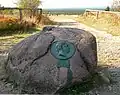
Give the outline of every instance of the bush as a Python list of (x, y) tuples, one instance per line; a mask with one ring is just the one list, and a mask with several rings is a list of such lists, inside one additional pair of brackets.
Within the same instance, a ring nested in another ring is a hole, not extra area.
[(106, 7), (105, 11), (110, 11), (110, 7), (108, 5), (107, 8)]
[(36, 25), (31, 22), (29, 22), (22, 20), (24, 21), (20, 21), (19, 19), (7, 17), (3, 17), (5, 18), (0, 18), (0, 35), (7, 34), (9, 34), (21, 32), (27, 32), (28, 29), (35, 26)]
[[(34, 28), (39, 27), (40, 28), (44, 26), (45, 25), (50, 25), (57, 24), (53, 21), (51, 20), (46, 16), (42, 15), (40, 16), (36, 16), (32, 18), (24, 18), (24, 20), (20, 21), (19, 19), (11, 17), (0, 17), (0, 35), (5, 35), (12, 34), (15, 33), (13, 34), (17, 33), (15, 34), (19, 33), (34, 32), (35, 32), (36, 29)], [(34, 31), (31, 31), (32, 30)]]
[(40, 24), (45, 25), (52, 25), (57, 24), (55, 22), (49, 19), (49, 17), (42, 15), (41, 19)]

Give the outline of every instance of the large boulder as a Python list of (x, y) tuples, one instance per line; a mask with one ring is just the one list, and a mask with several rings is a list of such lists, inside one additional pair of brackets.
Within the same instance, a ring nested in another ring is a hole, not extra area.
[(86, 31), (79, 29), (73, 28), (69, 28), (49, 27), (45, 27), (40, 33), (30, 36), (14, 46), (13, 47), (10, 51), (8, 57), (7, 63), (6, 66), (6, 70), (8, 75), (9, 81), (11, 81), (19, 87), (20, 91), (20, 93), (29, 93), (34, 94), (32, 93), (43, 94), (49, 94), (58, 93), (64, 89), (73, 85), (76, 83), (81, 83), (93, 73), (94, 73), (97, 65), (97, 57), (96, 38), (90, 33)]

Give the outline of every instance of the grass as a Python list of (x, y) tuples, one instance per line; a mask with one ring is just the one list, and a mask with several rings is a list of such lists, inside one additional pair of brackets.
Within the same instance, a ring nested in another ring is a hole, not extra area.
[(30, 34), (22, 34), (18, 35), (17, 34), (10, 36), (0, 37), (0, 52), (2, 52), (9, 49), (11, 47), (15, 44), (19, 42), (25, 38), (26, 37), (30, 36)]
[(31, 22), (25, 21), (24, 20), (20, 21), (19, 19), (11, 17), (0, 17), (0, 36), (3, 35), (7, 35), (17, 33), (23, 33), (27, 32), (36, 26), (35, 25), (35, 24)]
[[(33, 29), (29, 30), (29, 32), (20, 34), (14, 34), (10, 35), (0, 36), (0, 52), (3, 52), (7, 50), (17, 43), (24, 39), (25, 38), (29, 36), (34, 34), (35, 33), (40, 32), (41, 29)], [(33, 31), (34, 31), (34, 32), (33, 33)]]
[(77, 22), (78, 21), (89, 26), (102, 31), (105, 31), (115, 36), (120, 36), (120, 28), (119, 30), (120, 24), (120, 17), (116, 16), (118, 15), (107, 14), (103, 14), (101, 13), (98, 18), (97, 20), (96, 17), (97, 16), (92, 15), (84, 16), (86, 15), (81, 15), (77, 18)]
[(48, 18), (47, 16), (43, 15), (39, 17), (40, 16), (37, 16), (32, 18), (28, 18), (30, 17), (25, 18), (21, 21), (17, 18), (9, 16), (10, 17), (4, 16), (6, 17), (0, 17), (0, 36), (3, 35), (15, 34), (16, 32), (16, 34), (19, 33), (17, 34), (21, 33), (25, 33), (30, 32), (30, 31), (35, 29), (37, 27), (41, 28), (42, 27), (45, 25), (53, 25), (57, 23), (53, 21)]
[(57, 24), (57, 23), (53, 21), (46, 15), (42, 15), (41, 19), (40, 24), (45, 25), (53, 25)]

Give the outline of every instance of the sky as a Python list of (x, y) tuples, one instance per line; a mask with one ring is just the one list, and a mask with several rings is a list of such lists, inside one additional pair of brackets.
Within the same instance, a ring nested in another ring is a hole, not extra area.
[[(42, 5), (38, 7), (40, 7), (45, 9), (48, 8), (89, 8), (93, 7), (98, 8), (102, 7), (111, 6), (113, 0), (42, 0)], [(0, 4), (3, 6), (8, 7), (16, 7), (16, 5), (14, 3), (18, 0), (0, 0)]]

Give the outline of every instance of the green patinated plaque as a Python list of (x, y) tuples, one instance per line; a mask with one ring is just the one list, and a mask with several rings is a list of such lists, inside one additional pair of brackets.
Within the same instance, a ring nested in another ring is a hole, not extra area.
[(66, 85), (70, 84), (72, 81), (72, 76), (73, 74), (70, 68), (70, 60), (69, 60), (75, 53), (76, 49), (74, 45), (74, 44), (71, 43), (67, 41), (56, 41), (52, 44), (51, 49), (51, 53), (57, 60), (58, 58), (57, 67), (58, 68), (62, 68), (60, 67), (68, 68), (67, 81)]
[(74, 44), (71, 43), (67, 41), (56, 41), (52, 44), (51, 49), (51, 54), (56, 58), (62, 60), (66, 60), (70, 58), (75, 54), (75, 49), (76, 51)]

